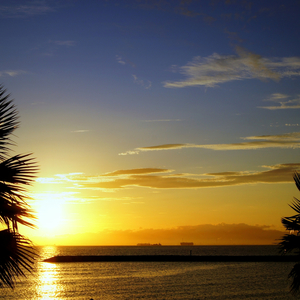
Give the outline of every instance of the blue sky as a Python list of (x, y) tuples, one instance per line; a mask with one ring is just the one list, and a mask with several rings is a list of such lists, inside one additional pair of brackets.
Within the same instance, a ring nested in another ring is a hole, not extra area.
[[(33, 189), (34, 200), (33, 205), (39, 215), (42, 206), (53, 196), (53, 203), (63, 211), (58, 221), (56, 231), (41, 225), (50, 237), (60, 234), (98, 233), (102, 230), (128, 230), (176, 228), (180, 226), (191, 226), (245, 223), (249, 226), (263, 226), (281, 231), (280, 219), (283, 213), (289, 214), (288, 204), (297, 192), (293, 184), (293, 172), (299, 168), (300, 109), (299, 1), (204, 1), (74, 1), (0, 1), (0, 17), (2, 44), (0, 48), (0, 80), (14, 99), (20, 113), (21, 126), (16, 132), (17, 152), (33, 152), (40, 165), (39, 179)], [(74, 223), (79, 224), (77, 230), (71, 230)], [(216, 199), (221, 196), (225, 199), (219, 203)], [(41, 229), (36, 235), (45, 235)]]

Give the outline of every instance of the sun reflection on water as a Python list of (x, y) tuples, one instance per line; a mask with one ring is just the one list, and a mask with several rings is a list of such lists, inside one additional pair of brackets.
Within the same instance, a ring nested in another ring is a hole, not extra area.
[(59, 266), (54, 264), (48, 263), (41, 263), (38, 276), (38, 293), (42, 298), (43, 299), (54, 299), (56, 298), (59, 291), (58, 284), (59, 270)]
[[(62, 292), (63, 286), (59, 283), (60, 275), (60, 268), (59, 264), (40, 262), (39, 264), (37, 278), (38, 281), (37, 292), (39, 299), (57, 299), (58, 295)], [(49, 257), (53, 256), (58, 252), (55, 246), (51, 246), (42, 248), (41, 257)]]

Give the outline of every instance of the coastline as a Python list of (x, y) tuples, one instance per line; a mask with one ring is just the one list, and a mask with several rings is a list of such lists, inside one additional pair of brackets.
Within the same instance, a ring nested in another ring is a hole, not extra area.
[(221, 255), (215, 255), (217, 256), (209, 255), (210, 256), (192, 255), (87, 255), (65, 256), (59, 255), (43, 260), (43, 262), (53, 263), (74, 262), (295, 262), (299, 260), (299, 257), (295, 255), (288, 255), (284, 256), (280, 255), (247, 255), (243, 256)]

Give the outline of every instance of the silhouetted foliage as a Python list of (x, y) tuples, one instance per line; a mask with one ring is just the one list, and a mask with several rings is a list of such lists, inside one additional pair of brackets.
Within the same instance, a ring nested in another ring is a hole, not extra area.
[[(299, 257), (299, 262), (295, 264), (288, 276), (292, 281), (290, 289), (291, 293), (295, 295), (299, 293), (300, 289), (300, 200), (294, 197), (294, 201), (289, 205), (297, 214), (293, 215), (289, 217), (282, 217), (281, 221), (283, 225), (290, 233), (283, 236), (279, 244), (280, 254), (286, 254), (291, 252), (295, 252)], [(300, 174), (296, 172), (293, 177), (296, 185), (300, 192)]]
[(10, 137), (11, 135), (18, 126), (18, 112), (9, 97), (2, 85), (0, 88), (0, 223), (5, 229), (0, 231), (0, 286), (8, 285), (13, 289), (17, 276), (25, 276), (26, 271), (32, 272), (34, 261), (37, 255), (29, 239), (18, 233), (18, 223), (30, 227), (35, 227), (31, 221), (35, 217), (27, 202), (29, 199), (27, 192), (27, 186), (33, 182), (37, 169), (35, 161), (31, 158), (31, 154), (16, 155), (9, 158), (10, 147), (14, 144)]

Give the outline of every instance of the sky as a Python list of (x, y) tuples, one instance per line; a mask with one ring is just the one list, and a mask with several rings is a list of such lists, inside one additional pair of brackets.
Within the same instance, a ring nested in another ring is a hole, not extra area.
[(299, 154), (300, 140), (300, 78), (299, 1), (194, 0), (109, 0), (105, 1), (61, 0), (0, 0), (1, 45), (0, 50), (0, 81), (14, 100), (20, 115), (20, 125), (13, 138), (17, 145), (13, 153), (33, 153), (40, 168), (35, 184), (29, 190), (32, 199), (30, 203), (37, 216), (37, 230), (21, 228), (22, 233), (30, 237), (35, 244), (80, 245), (134, 245), (138, 243), (160, 243), (164, 245), (177, 245), (181, 242), (193, 242), (198, 245), (213, 244), (272, 244), (283, 235), (282, 217), (292, 215), (294, 211), (288, 206), (299, 193), (293, 181), (293, 173), (300, 168)]

